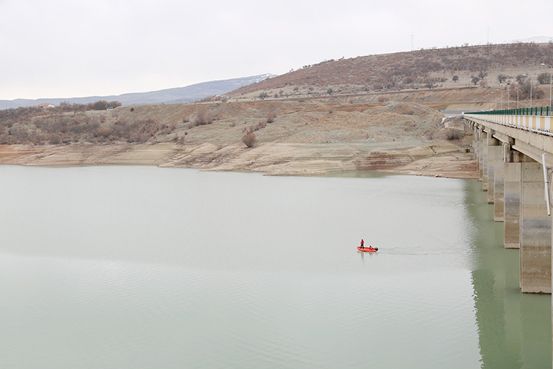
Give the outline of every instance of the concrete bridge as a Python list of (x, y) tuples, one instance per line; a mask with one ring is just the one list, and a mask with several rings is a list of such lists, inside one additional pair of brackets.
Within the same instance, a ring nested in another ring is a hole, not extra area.
[(495, 221), (504, 223), (505, 239), (504, 244), (505, 248), (520, 249), (520, 288), (523, 293), (552, 293), (552, 218), (550, 214), (551, 170), (553, 166), (553, 121), (550, 107), (543, 108), (527, 108), (466, 113), (462, 115), (474, 134), (473, 149), (479, 165), (480, 178), (483, 190), (487, 192), (488, 203), (493, 204)]

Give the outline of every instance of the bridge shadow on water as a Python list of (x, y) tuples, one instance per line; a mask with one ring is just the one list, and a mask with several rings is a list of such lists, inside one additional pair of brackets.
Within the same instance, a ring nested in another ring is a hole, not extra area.
[(542, 368), (547, 369), (552, 368), (551, 307), (551, 295), (521, 294), (519, 287), (519, 250), (509, 250), (503, 248), (503, 223), (493, 221), (493, 206), (486, 203), (486, 193), (482, 192), (480, 181), (466, 181), (466, 209), (471, 228), (470, 243), (472, 258), (472, 282), (475, 313), (478, 332), (481, 361), (481, 367), (485, 369), (517, 369), (521, 368), (536, 369)]

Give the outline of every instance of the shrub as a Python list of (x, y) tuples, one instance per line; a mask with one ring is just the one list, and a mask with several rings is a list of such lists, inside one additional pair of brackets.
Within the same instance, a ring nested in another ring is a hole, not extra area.
[(269, 96), (267, 92), (261, 92), (258, 97), (263, 100), (264, 99), (268, 98)]
[(478, 76), (472, 76), (471, 78), (471, 82), (475, 85), (477, 85), (479, 83), (480, 79)]
[(459, 79), (458, 75), (454, 75), (452, 78), (453, 83), (454, 82), (457, 82)]
[(332, 88), (328, 88), (326, 92), (327, 92), (328, 95), (332, 95), (334, 91), (333, 90)]
[(117, 107), (121, 106), (121, 103), (116, 101), (112, 101), (100, 100), (99, 101), (87, 105), (88, 109), (86, 110), (102, 110), (113, 109)]
[(425, 83), (425, 85), (424, 86), (429, 89), (431, 89), (437, 86), (434, 82), (435, 81), (429, 80)]
[(505, 82), (509, 77), (507, 75), (503, 74), (499, 74), (497, 77), (498, 82), (501, 84)]
[(520, 74), (516, 76), (516, 82), (520, 84), (524, 83), (526, 81), (527, 77), (527, 75), (521, 74)]
[(198, 111), (193, 122), (193, 126), (198, 126), (207, 125), (213, 123), (214, 119), (213, 114), (209, 111), (207, 109), (203, 109), (199, 111)]
[(51, 136), (49, 142), (50, 144), (55, 145), (61, 144), (62, 140), (60, 135), (58, 134)]
[(113, 132), (112, 128), (105, 126), (101, 126), (97, 131), (97, 135), (101, 137), (105, 138), (109, 137), (112, 133)]
[(548, 84), (551, 82), (551, 74), (549, 73), (547, 73), (543, 72), (545, 73), (540, 73), (537, 78), (538, 82), (543, 85)]
[(242, 138), (242, 142), (247, 146), (245, 147), (251, 148), (255, 146), (256, 142), (256, 136), (254, 132), (250, 131), (249, 130)]
[(463, 137), (463, 132), (459, 130), (455, 129), (448, 129), (446, 133), (446, 136), (447, 140), (458, 140)]
[(276, 118), (276, 113), (274, 111), (270, 111), (267, 115), (267, 119), (266, 122), (269, 123), (273, 123)]

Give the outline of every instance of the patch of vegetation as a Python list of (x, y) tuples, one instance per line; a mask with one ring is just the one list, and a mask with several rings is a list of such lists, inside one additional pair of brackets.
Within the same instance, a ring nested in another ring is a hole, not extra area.
[(95, 144), (120, 142), (137, 143), (146, 143), (157, 135), (170, 133), (175, 127), (160, 123), (152, 119), (143, 119), (134, 121), (118, 120), (113, 123), (102, 123), (100, 119), (83, 114), (75, 115), (54, 115), (43, 117), (36, 117), (29, 122), (19, 122), (11, 124), (0, 123), (0, 144), (33, 144), (37, 145), (50, 144), (91, 143)]
[(81, 105), (73, 104), (62, 104), (56, 107), (49, 108), (34, 107), (0, 110), (0, 144), (31, 144), (35, 145), (52, 144), (90, 143), (96, 144), (124, 142), (133, 143), (141, 143), (152, 141), (157, 135), (166, 135), (173, 131), (175, 126), (161, 123), (152, 119), (127, 120), (116, 117), (109, 122), (105, 115), (87, 114), (85, 110), (92, 110), (108, 108), (121, 105), (119, 104), (101, 102), (92, 104)]
[(511, 88), (510, 91), (511, 98), (516, 99), (522, 100), (535, 99), (540, 99), (544, 97), (544, 92), (532, 85), (531, 80), (526, 80), (522, 83), (518, 83), (514, 85), (514, 88)]
[(251, 148), (255, 146), (257, 139), (255, 133), (251, 131), (250, 131), (248, 132), (247, 132), (243, 135), (241, 141), (247, 146), (245, 147)]
[(214, 113), (207, 109), (202, 109), (197, 112), (195, 117), (194, 118), (191, 123), (191, 127), (201, 126), (211, 124), (214, 122), (215, 118)]
[(457, 140), (461, 139), (464, 135), (463, 132), (457, 129), (448, 129), (446, 133), (446, 139), (449, 140)]
[(500, 73), (497, 77), (498, 82), (501, 84), (507, 81), (510, 77), (508, 75)]
[(538, 82), (543, 85), (552, 83), (551, 82), (551, 78), (552, 74), (543, 72), (545, 73), (540, 73), (537, 78)]
[(526, 80), (528, 76), (525, 74), (520, 74), (516, 76), (516, 82), (519, 84), (523, 84)]
[(273, 123), (275, 120), (277, 115), (276, 114), (274, 111), (269, 111), (267, 115), (266, 123)]

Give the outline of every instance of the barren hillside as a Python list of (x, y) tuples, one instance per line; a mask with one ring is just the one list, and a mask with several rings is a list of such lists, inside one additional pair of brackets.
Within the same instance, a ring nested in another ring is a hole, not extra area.
[(347, 94), (361, 94), (388, 91), (440, 88), (454, 88), (471, 86), (498, 87), (516, 83), (518, 75), (527, 75), (527, 80), (531, 79), (537, 84), (538, 74), (548, 72), (546, 65), (553, 65), (553, 43), (540, 44), (530, 43), (516, 43), (512, 44), (455, 47), (365, 56), (353, 58), (325, 61), (318, 64), (305, 66), (301, 69), (235, 90), (229, 95), (234, 98), (266, 98), (273, 99), (306, 96), (327, 96)]
[(276, 174), (324, 174), (336, 172), (378, 169), (404, 173), (458, 177), (475, 176), (475, 163), (467, 152), (470, 137), (466, 137), (462, 124), (444, 125), (442, 111), (460, 111), (546, 104), (548, 100), (548, 69), (544, 66), (553, 64), (553, 44), (511, 44), (452, 48), (379, 55), (325, 62), (239, 89), (230, 96), (193, 104), (157, 105), (110, 108), (95, 111), (93, 106), (66, 105), (53, 108), (23, 108), (0, 111), (0, 163), (42, 165), (146, 164), (219, 170), (245, 170)]
[[(42, 165), (147, 164), (219, 170), (238, 170), (259, 171), (271, 174), (321, 174), (336, 172), (377, 169), (409, 173), (458, 177), (473, 176), (474, 163), (465, 151), (466, 143), (463, 131), (447, 129), (442, 124), (442, 114), (428, 106), (415, 103), (390, 101), (383, 103), (351, 103), (320, 101), (260, 101), (124, 107), (103, 111), (18, 110), (0, 120), (0, 163)], [(253, 137), (252, 147), (247, 147), (245, 136)]]

